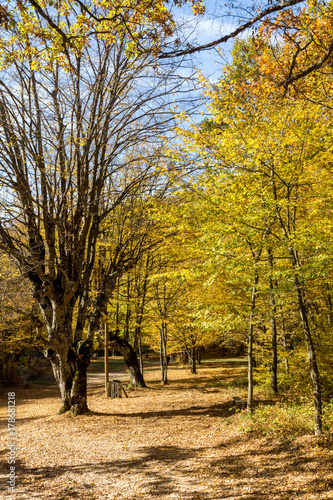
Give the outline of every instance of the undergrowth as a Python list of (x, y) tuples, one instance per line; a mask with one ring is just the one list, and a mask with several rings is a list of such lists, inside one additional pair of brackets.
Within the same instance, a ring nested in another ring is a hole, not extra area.
[[(261, 405), (250, 414), (245, 413), (240, 413), (239, 417), (241, 428), (244, 432), (254, 432), (260, 435), (275, 437), (287, 440), (292, 440), (299, 436), (307, 434), (313, 434), (314, 430), (314, 409), (312, 401), (308, 401), (300, 404), (287, 402), (278, 402), (273, 405)], [(323, 432), (329, 434), (333, 434), (333, 398), (329, 402), (324, 404), (323, 409)]]

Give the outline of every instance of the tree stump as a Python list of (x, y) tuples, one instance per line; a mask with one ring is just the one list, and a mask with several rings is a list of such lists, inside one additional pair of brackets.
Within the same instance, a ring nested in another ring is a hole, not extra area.
[(128, 396), (125, 390), (121, 381), (119, 380), (113, 380), (109, 382), (108, 383), (107, 397), (109, 397), (112, 399), (117, 398), (122, 398), (121, 391), (123, 391), (127, 399), (128, 397)]

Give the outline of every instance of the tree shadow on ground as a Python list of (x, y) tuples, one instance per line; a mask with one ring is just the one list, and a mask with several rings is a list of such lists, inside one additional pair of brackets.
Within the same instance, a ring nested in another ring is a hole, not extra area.
[(171, 407), (165, 410), (138, 412), (122, 413), (118, 412), (112, 413), (91, 411), (88, 415), (103, 416), (115, 416), (127, 419), (136, 418), (146, 419), (159, 417), (172, 419), (173, 417), (182, 416), (192, 417), (197, 415), (198, 416), (224, 417), (228, 417), (232, 415), (236, 412), (236, 408), (231, 401), (230, 402), (206, 406), (202, 405), (194, 405), (184, 408), (173, 408)]
[[(269, 443), (261, 448), (254, 447), (241, 453), (233, 453), (233, 446), (237, 443), (245, 440), (241, 435), (238, 439), (226, 440), (218, 455), (217, 447), (211, 448), (201, 447), (191, 448), (172, 446), (161, 446), (141, 447), (131, 451), (137, 455), (128, 459), (123, 458), (95, 463), (84, 463), (70, 466), (63, 465), (29, 468), (20, 463), (19, 468), (20, 482), (22, 486), (50, 481), (65, 475), (68, 484), (68, 474), (81, 482), (71, 489), (64, 485), (62, 490), (53, 498), (88, 498), (90, 486), (83, 481), (86, 475), (93, 473), (99, 478), (93, 486), (98, 488), (98, 484), (111, 475), (115, 480), (126, 477), (130, 483), (130, 477), (136, 478), (139, 473), (145, 477), (145, 484), (140, 486), (139, 496), (150, 495), (144, 498), (163, 498), (172, 494), (185, 495), (181, 498), (210, 500), (235, 499), (247, 499), (296, 498), (308, 495), (310, 491), (325, 494), (332, 491), (333, 483), (329, 473), (333, 464), (332, 459), (323, 466), (320, 460), (307, 457), (305, 451), (286, 445), (272, 449)], [(287, 475), (294, 478), (317, 461), (318, 466), (322, 465), (322, 474), (320, 478), (311, 477), (305, 485), (293, 481), (283, 482)], [(216, 485), (207, 491), (200, 488), (202, 481)], [(180, 483), (175, 479), (180, 478)]]
[[(173, 404), (163, 410), (134, 412), (133, 411), (125, 413), (117, 412), (108, 412), (90, 411), (84, 415), (108, 417), (112, 416), (121, 417), (125, 419), (137, 418), (146, 419), (158, 417), (167, 418), (171, 418), (179, 416), (184, 416), (191, 417), (196, 415), (199, 416), (205, 416), (226, 418), (242, 411), (235, 405), (230, 395), (230, 401), (218, 404), (210, 405), (193, 405), (175, 409)], [(263, 405), (271, 406), (276, 403), (276, 399), (270, 398), (266, 399), (257, 399), (253, 401), (253, 410)], [(140, 393), (138, 395), (131, 393), (131, 398), (140, 397)], [(209, 392), (221, 392), (219, 391), (206, 391)], [(242, 400), (246, 403), (246, 397)], [(244, 407), (243, 412), (247, 412)]]
[[(233, 379), (233, 377), (224, 377), (223, 380), (217, 378), (212, 381), (205, 377), (199, 377), (194, 375), (193, 380), (185, 379), (170, 380), (167, 387), (171, 389), (175, 389), (180, 392), (185, 392), (189, 390), (193, 389), (200, 393), (217, 392), (221, 392), (222, 389), (228, 386), (228, 381)], [(236, 390), (241, 390), (245, 387), (245, 383), (243, 386), (231, 387), (229, 388)]]
[(52, 398), (51, 399), (59, 398), (59, 408), (61, 403), (60, 398), (60, 391), (57, 385), (44, 386), (40, 385), (37, 385), (26, 388), (20, 388), (22, 387), (11, 389), (13, 390), (6, 389), (6, 395), (0, 399), (0, 407), (4, 407), (8, 405), (8, 401), (7, 392), (14, 392), (15, 396), (16, 408), (24, 404), (35, 403), (35, 400)]
[[(174, 380), (170, 378), (164, 389), (176, 389), (177, 391), (181, 391), (186, 392), (190, 389), (194, 389), (200, 392), (205, 392), (209, 388), (216, 391), (216, 385), (214, 388), (214, 383), (206, 377), (201, 377), (197, 375), (193, 375), (193, 379), (188, 379), (186, 378)], [(154, 388), (158, 385), (160, 389), (161, 387), (160, 382), (148, 382), (147, 385), (148, 388)], [(215, 385), (218, 381), (218, 378), (215, 383)]]

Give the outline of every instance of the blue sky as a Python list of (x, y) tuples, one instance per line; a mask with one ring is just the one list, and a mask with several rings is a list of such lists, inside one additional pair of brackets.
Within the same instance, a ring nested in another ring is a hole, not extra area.
[[(210, 0), (205, 2), (206, 10), (204, 16), (194, 16), (189, 5), (185, 5), (173, 13), (177, 21), (182, 27), (179, 38), (194, 45), (199, 45), (208, 43), (232, 32), (239, 24), (239, 19), (229, 16), (227, 10), (224, 4), (217, 4), (216, 0)], [(230, 54), (234, 42), (230, 40), (220, 46), (219, 52), (215, 49), (206, 50), (193, 55), (193, 63), (195, 67), (201, 71), (212, 80), (218, 79), (221, 73), (221, 68), (227, 61), (231, 59)]]

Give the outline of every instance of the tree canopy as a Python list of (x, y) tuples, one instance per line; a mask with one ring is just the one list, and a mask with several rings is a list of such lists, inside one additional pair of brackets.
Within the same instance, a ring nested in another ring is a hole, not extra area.
[[(233, 32), (206, 44), (185, 47), (175, 39), (178, 24), (173, 8), (180, 8), (187, 2), (126, 2), (121, 4), (72, 2), (28, 2), (4, 5), (1, 12), (0, 139), (0, 248), (9, 272), (19, 273), (30, 282), (25, 291), (38, 304), (39, 314), (22, 315), (43, 326), (38, 339), (51, 363), (62, 395), (62, 411), (87, 412), (86, 372), (94, 349), (108, 340), (101, 332), (109, 330), (109, 338), (125, 358), (133, 384), (144, 385), (142, 357), (143, 344), (160, 348), (161, 382), (166, 385), (169, 354), (186, 350), (195, 373), (196, 352), (209, 343), (240, 343), (248, 352), (248, 412), (253, 410), (253, 378), (268, 384), (275, 395), (283, 384), (305, 384), (314, 397), (316, 434), (322, 433), (322, 403), (332, 396), (332, 252), (332, 148), (331, 3), (290, 0), (251, 6)], [(249, 36), (235, 39), (231, 62), (222, 67), (218, 78), (211, 82), (202, 74), (189, 76), (180, 57), (216, 46), (244, 32)], [(189, 2), (195, 16), (204, 16), (204, 5), (200, 2)], [(299, 360), (307, 358), (308, 370), (299, 367)], [(234, 6), (229, 15), (241, 14), (241, 6)]]

